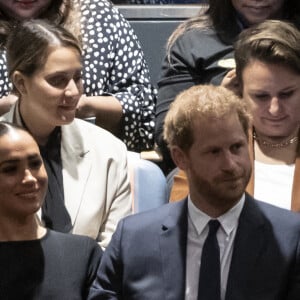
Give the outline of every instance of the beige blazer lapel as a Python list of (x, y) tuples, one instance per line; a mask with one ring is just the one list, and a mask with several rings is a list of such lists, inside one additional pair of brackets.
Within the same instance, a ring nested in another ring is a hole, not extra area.
[(76, 221), (84, 196), (86, 183), (89, 177), (92, 164), (92, 154), (86, 143), (87, 137), (83, 138), (80, 133), (77, 127), (76, 121), (74, 121), (69, 125), (62, 126), (62, 132), (61, 153), (63, 169), (63, 179), (65, 203), (70, 215), (73, 226)]

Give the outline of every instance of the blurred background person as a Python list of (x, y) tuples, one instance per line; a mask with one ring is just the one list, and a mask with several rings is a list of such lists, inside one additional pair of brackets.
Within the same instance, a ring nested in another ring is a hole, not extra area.
[(167, 46), (166, 57), (163, 64), (161, 78), (158, 84), (158, 98), (156, 114), (156, 118), (155, 139), (161, 150), (163, 155), (162, 168), (166, 174), (175, 167), (162, 136), (163, 122), (170, 105), (174, 100), (175, 96), (180, 92), (194, 85), (208, 83), (219, 85), (227, 72), (234, 67), (233, 50), (233, 44), (240, 32), (244, 29), (250, 27), (267, 19), (284, 19), (288, 20), (300, 26), (300, 2), (297, 0), (263, 0), (259, 1), (247, 0), (210, 0), (208, 9), (206, 13), (197, 17), (192, 18), (182, 23), (173, 33), (170, 37)]
[(39, 150), (38, 146), (32, 136), (22, 128), (11, 124), (0, 122), (0, 263), (1, 267), (0, 276), (0, 296), (1, 300), (22, 299), (29, 299), (33, 300), (44, 299), (86, 299), (89, 288), (93, 282), (102, 253), (101, 249), (93, 239), (86, 237), (60, 233), (44, 228), (37, 219), (36, 214), (43, 202), (47, 189), (47, 176)]
[(75, 118), (76, 108), (83, 91), (82, 80), (82, 64), (81, 49), (77, 39), (64, 28), (41, 20), (31, 20), (16, 25), (10, 33), (6, 45), (7, 63), (9, 75), (19, 99), (2, 118), (7, 121), (14, 122), (27, 129), (37, 141), (45, 164), (49, 180), (48, 190), (42, 210), (42, 219), (46, 227), (59, 231), (87, 235), (99, 241), (102, 248), (106, 246), (120, 218), (131, 213), (131, 204), (127, 165), (127, 151), (124, 143), (107, 131), (88, 122)]
[[(150, 83), (149, 72), (138, 40), (130, 25), (112, 4), (106, 0), (42, 0), (30, 1), (0, 0), (0, 19), (6, 23), (10, 23), (33, 18), (38, 18), (48, 20), (54, 24), (60, 24), (67, 28), (83, 42), (83, 83), (84, 89), (77, 108), (77, 116), (81, 118), (96, 117), (96, 124), (112, 132), (125, 142), (129, 150), (138, 151), (149, 149), (153, 147), (155, 92)], [(0, 97), (9, 95), (11, 91), (7, 71), (5, 54), (3, 51), (0, 56)], [(5, 97), (0, 100), (0, 115), (7, 111), (17, 97)]]

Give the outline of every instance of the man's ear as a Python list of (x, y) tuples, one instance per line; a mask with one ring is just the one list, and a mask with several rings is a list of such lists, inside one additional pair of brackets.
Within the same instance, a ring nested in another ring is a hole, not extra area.
[(174, 162), (179, 168), (185, 171), (187, 168), (188, 164), (188, 160), (187, 153), (177, 146), (173, 146), (170, 150), (171, 155)]
[(20, 71), (15, 71), (12, 76), (12, 81), (15, 87), (20, 94), (21, 95), (22, 95), (26, 94), (25, 77)]

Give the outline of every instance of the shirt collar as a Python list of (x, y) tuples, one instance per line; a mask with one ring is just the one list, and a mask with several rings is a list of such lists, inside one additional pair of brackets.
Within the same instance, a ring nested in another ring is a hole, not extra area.
[[(217, 218), (221, 225), (227, 236), (229, 236), (232, 231), (237, 227), (238, 223), (239, 217), (243, 208), (245, 200), (245, 193), (241, 198), (232, 208), (222, 215)], [(207, 224), (212, 218), (197, 208), (194, 204), (188, 195), (188, 215), (198, 234), (199, 235), (202, 233)]]

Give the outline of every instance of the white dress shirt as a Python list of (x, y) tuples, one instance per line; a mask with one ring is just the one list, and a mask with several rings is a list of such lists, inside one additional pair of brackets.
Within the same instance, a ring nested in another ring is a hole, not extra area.
[[(200, 266), (202, 251), (203, 246), (209, 230), (208, 223), (212, 218), (198, 209), (188, 196), (188, 225), (187, 246), (186, 269), (186, 281), (185, 300), (197, 300)], [(221, 300), (225, 300), (225, 296), (229, 269), (231, 262), (234, 241), (238, 225), (239, 217), (245, 202), (245, 196), (244, 194), (238, 203), (223, 215), (217, 218), (220, 223), (220, 227), (217, 232), (217, 239), (219, 244), (220, 250), (221, 278)]]
[(288, 165), (282, 164), (268, 164), (260, 162), (255, 160), (255, 165), (254, 170), (255, 174), (254, 191), (254, 197), (259, 200), (263, 201), (276, 206), (290, 210), (291, 209), (292, 191), (294, 174), (295, 164)]

